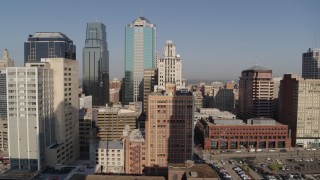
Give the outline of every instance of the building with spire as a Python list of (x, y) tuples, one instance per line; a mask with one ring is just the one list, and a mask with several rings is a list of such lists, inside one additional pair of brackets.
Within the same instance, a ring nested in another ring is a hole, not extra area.
[(12, 67), (14, 66), (14, 62), (11, 58), (10, 60), (9, 54), (9, 51), (6, 49), (4, 49), (2, 59), (0, 59), (0, 70), (4, 70), (8, 67)]
[(308, 51), (302, 54), (302, 78), (311, 79), (320, 79), (320, 48), (315, 48), (313, 49), (309, 48)]
[(167, 40), (165, 45), (164, 48), (164, 57), (160, 58), (159, 62), (157, 62), (157, 67), (159, 71), (158, 74), (158, 88), (164, 90), (165, 90), (166, 84), (175, 84), (177, 89), (178, 90), (185, 87), (182, 86), (182, 62), (179, 54), (176, 53), (176, 47), (174, 43), (170, 40)]
[(98, 106), (98, 105), (103, 106), (109, 101), (109, 52), (107, 47), (106, 34), (106, 28), (104, 24), (99, 22), (88, 22), (87, 25), (86, 35), (85, 46), (83, 50), (83, 88), (85, 95), (92, 95), (92, 104)]
[(124, 80), (123, 101), (125, 105), (131, 102), (143, 101), (143, 85), (144, 69), (153, 68), (156, 56), (156, 25), (152, 24), (149, 20), (143, 17), (139, 17), (133, 21), (133, 23), (128, 25), (125, 29), (125, 76)]
[(41, 62), (41, 58), (65, 58), (69, 59), (76, 60), (76, 46), (74, 45), (72, 40), (70, 39), (64, 34), (60, 32), (37, 32), (33, 35), (29, 35), (28, 39), (24, 44), (24, 62), (27, 63)]
[(243, 71), (239, 81), (239, 98), (238, 117), (245, 120), (252, 118), (267, 117), (273, 117), (273, 98), (274, 84), (272, 76), (272, 70), (256, 65), (252, 67)]

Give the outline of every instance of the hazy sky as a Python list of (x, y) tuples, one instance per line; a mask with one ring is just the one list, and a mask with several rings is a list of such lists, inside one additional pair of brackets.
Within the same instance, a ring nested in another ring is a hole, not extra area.
[(11, 58), (15, 60), (16, 66), (23, 66), (24, 43), (29, 35), (35, 32), (62, 32), (72, 39), (77, 47), (77, 58), (82, 65), (82, 50), (84, 46), (86, 23), (91, 21), (98, 20), (106, 25), (107, 31), (107, 41), (110, 54), (110, 76), (122, 78), (124, 74), (124, 41), (125, 27), (138, 17), (142, 15), (157, 25), (157, 49), (162, 56), (165, 40), (172, 40), (176, 45), (177, 53), (181, 55), (183, 62), (183, 74), (186, 79), (238, 80), (241, 71), (250, 67), (256, 63), (261, 66), (272, 69), (274, 76), (281, 76), (285, 73), (291, 72), (301, 74), (301, 54), (309, 48), (315, 47), (315, 38), (319, 48), (320, 42), (320, 0), (297, 1), (293, 0), (274, 0), (262, 1), (250, 0), (237, 1), (225, 0), (221, 1), (207, 0), (158, 0), (99, 0), (60, 0), (44, 1), (2, 0), (0, 4), (0, 50), (9, 49)]

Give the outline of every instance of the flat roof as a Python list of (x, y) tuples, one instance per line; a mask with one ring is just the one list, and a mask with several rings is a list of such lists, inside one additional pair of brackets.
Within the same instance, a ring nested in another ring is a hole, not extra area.
[(76, 174), (72, 176), (70, 180), (165, 180), (165, 178), (161, 176), (137, 176), (119, 175), (88, 175), (80, 174)]
[[(190, 165), (188, 168), (185, 164), (181, 163), (176, 163), (178, 164), (169, 164), (169, 172), (171, 171), (180, 170), (184, 170), (186, 174), (187, 178), (218, 178), (218, 176), (215, 170), (214, 170), (207, 164), (196, 164)], [(195, 175), (196, 173), (196, 177), (192, 177), (191, 174)]]
[(98, 145), (98, 149), (123, 149), (123, 145), (122, 141), (99, 141)]

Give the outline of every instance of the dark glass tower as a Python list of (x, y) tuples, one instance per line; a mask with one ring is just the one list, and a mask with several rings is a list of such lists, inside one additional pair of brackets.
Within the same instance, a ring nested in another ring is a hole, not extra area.
[(107, 46), (106, 37), (106, 28), (104, 24), (99, 22), (88, 22), (87, 25), (86, 35), (85, 46), (83, 50), (83, 90), (86, 95), (92, 95), (92, 104), (95, 106), (104, 106), (109, 100), (109, 54)]
[(41, 58), (64, 58), (76, 60), (76, 47), (73, 43), (73, 41), (68, 38), (65, 34), (58, 32), (37, 32), (33, 35), (29, 35), (28, 41), (24, 43), (24, 61), (25, 63), (32, 62), (41, 62)]

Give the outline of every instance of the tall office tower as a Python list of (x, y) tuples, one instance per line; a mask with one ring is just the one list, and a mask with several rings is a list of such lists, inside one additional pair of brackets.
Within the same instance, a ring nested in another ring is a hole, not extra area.
[(320, 115), (319, 111), (320, 107), (320, 79), (307, 79), (301, 78), (297, 75), (291, 74), (285, 74), (280, 84), (279, 103), (279, 122), (283, 123), (288, 125), (291, 130), (292, 146), (306, 147), (319, 147), (320, 143)]
[(183, 163), (187, 160), (192, 159), (193, 149), (193, 135), (194, 137), (193, 128), (194, 124), (193, 119), (193, 97), (192, 93), (182, 89), (176, 92), (175, 84), (167, 84), (165, 93), (153, 93), (148, 96), (148, 103), (146, 127), (146, 142), (147, 158), (146, 167), (155, 167), (153, 166), (166, 167), (170, 163)]
[(53, 101), (54, 96), (53, 85), (53, 70), (45, 66), (40, 67), (11, 67), (7, 68), (7, 75), (8, 121), (9, 151), (10, 165), (12, 169), (27, 170), (40, 170), (47, 165), (48, 162), (46, 158), (46, 149), (53, 145), (55, 142), (55, 127)]
[(237, 114), (239, 118), (246, 120), (251, 118), (264, 117), (273, 117), (273, 101), (274, 85), (272, 77), (272, 70), (267, 69), (256, 65), (251, 68), (247, 69), (243, 71), (239, 81), (239, 108)]
[(65, 34), (58, 32), (37, 32), (33, 35), (29, 35), (28, 42), (27, 40), (24, 44), (24, 62), (26, 63), (41, 62), (41, 58), (66, 58), (74, 60), (76, 60), (76, 46), (74, 45), (72, 40), (68, 38)]
[(310, 48), (307, 50), (309, 51), (302, 54), (302, 78), (311, 79), (320, 79), (320, 48), (316, 48), (312, 49)]
[[(48, 64), (53, 71), (54, 104), (53, 106), (54, 110), (55, 122), (55, 130), (56, 144), (50, 147), (48, 151), (48, 165), (53, 166), (56, 164), (68, 164), (74, 162), (79, 156), (79, 104), (78, 89), (79, 85), (78, 76), (78, 61), (62, 58), (43, 59), (43, 63)], [(36, 66), (36, 63), (30, 63), (29, 66)]]
[(0, 58), (0, 150), (4, 153), (8, 153), (8, 139), (7, 114), (7, 95), (6, 88), (7, 90), (6, 83), (6, 68), (9, 67), (13, 67), (14, 65), (14, 61), (9, 58), (9, 52), (6, 48), (3, 52), (3, 56), (1, 60)]
[(139, 17), (133, 21), (133, 23), (128, 25), (125, 30), (125, 71), (123, 99), (124, 104), (131, 102), (143, 101), (143, 85), (144, 69), (150, 68), (154, 68), (154, 63), (156, 56), (156, 26), (150, 23), (150, 21), (143, 17)]
[(106, 28), (104, 24), (99, 22), (91, 22), (87, 24), (85, 46), (83, 50), (83, 90), (86, 95), (92, 95), (92, 104), (96, 106), (105, 106), (108, 101), (109, 103), (109, 52), (107, 47), (106, 34)]
[(157, 67), (159, 72), (158, 75), (158, 88), (165, 90), (166, 84), (175, 84), (178, 90), (185, 87), (182, 87), (182, 64), (181, 60), (180, 55), (176, 54), (176, 49), (175, 45), (171, 40), (167, 40), (165, 45), (164, 48), (164, 57), (160, 58), (159, 62), (157, 62)]
[(145, 69), (144, 72), (144, 78), (143, 87), (144, 85), (143, 92), (144, 99), (143, 102), (143, 112), (147, 113), (147, 98), (149, 94), (155, 91), (155, 85), (157, 85), (158, 81), (158, 69), (154, 68), (150, 68), (152, 69)]

